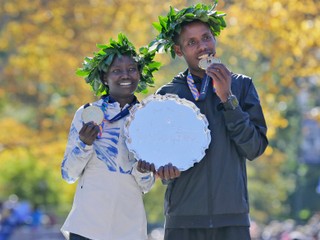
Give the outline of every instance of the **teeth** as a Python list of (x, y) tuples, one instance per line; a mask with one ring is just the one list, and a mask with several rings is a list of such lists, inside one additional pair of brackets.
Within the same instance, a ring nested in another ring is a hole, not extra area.
[(205, 54), (201, 56), (197, 59), (200, 59), (207, 58), (213, 55), (211, 54)]
[(132, 84), (129, 82), (123, 82), (125, 83), (120, 83), (121, 86), (127, 86)]

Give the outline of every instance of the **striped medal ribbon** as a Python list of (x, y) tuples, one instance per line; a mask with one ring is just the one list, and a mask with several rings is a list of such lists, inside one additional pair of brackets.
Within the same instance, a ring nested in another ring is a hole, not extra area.
[[(200, 92), (198, 90), (195, 84), (192, 76), (190, 72), (188, 72), (187, 78), (187, 82), (190, 90), (196, 102), (197, 101), (203, 101), (205, 98), (210, 80), (210, 78), (209, 76), (205, 74), (204, 79), (203, 77), (202, 82)], [(213, 90), (215, 93), (215, 89), (213, 86)]]

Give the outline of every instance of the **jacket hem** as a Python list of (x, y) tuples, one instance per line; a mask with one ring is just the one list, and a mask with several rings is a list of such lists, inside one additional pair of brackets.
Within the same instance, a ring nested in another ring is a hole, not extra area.
[(216, 228), (230, 226), (250, 226), (250, 220), (248, 214), (220, 214), (218, 215), (208, 215), (202, 216), (204, 215), (193, 216), (195, 215), (189, 216), (173, 216), (167, 215), (165, 219), (165, 227), (168, 228)]

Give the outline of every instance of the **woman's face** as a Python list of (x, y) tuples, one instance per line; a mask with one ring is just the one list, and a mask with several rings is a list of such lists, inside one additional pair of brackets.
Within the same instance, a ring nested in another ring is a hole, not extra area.
[(140, 72), (138, 68), (138, 64), (134, 61), (132, 57), (123, 55), (124, 56), (116, 57), (113, 61), (103, 79), (105, 83), (109, 88), (109, 94), (116, 99), (119, 98), (124, 98), (129, 97), (133, 95), (138, 85), (140, 78)]

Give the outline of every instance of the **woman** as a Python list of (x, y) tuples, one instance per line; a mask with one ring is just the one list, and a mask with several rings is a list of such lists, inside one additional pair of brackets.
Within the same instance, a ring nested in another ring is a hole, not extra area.
[[(125, 145), (125, 140), (123, 132), (124, 123), (130, 107), (138, 102), (134, 93), (137, 89), (141, 91), (153, 82), (152, 72), (158, 69), (159, 64), (153, 61), (154, 54), (150, 55), (147, 51), (137, 54), (134, 47), (123, 34), (119, 34), (117, 42), (111, 39), (109, 45), (99, 45), (100, 51), (96, 53), (93, 58), (86, 58), (82, 68), (78, 70), (77, 74), (84, 77), (91, 86), (96, 95), (102, 95), (101, 99), (93, 103), (82, 106), (76, 112), (72, 122), (65, 155), (61, 166), (62, 176), (67, 182), (72, 183), (78, 180), (73, 206), (62, 228), (63, 233), (69, 240), (82, 239), (105, 239), (138, 240), (147, 239), (147, 229), (146, 216), (143, 204), (143, 194), (150, 190), (154, 182), (155, 166), (144, 161), (136, 161)], [(87, 107), (103, 112), (103, 120), (101, 124), (90, 121), (83, 121)]]

